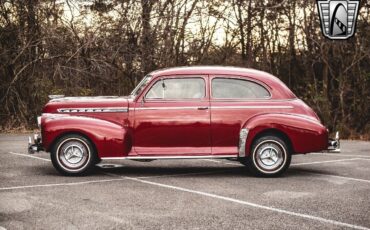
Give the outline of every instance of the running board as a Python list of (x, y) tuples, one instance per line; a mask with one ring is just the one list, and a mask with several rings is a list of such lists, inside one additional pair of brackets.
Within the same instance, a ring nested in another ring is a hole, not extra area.
[(183, 159), (216, 159), (214, 158), (221, 159), (236, 158), (238, 157), (237, 153), (236, 155), (217, 155), (197, 156), (136, 156), (116, 157), (101, 157), (102, 160), (160, 160)]

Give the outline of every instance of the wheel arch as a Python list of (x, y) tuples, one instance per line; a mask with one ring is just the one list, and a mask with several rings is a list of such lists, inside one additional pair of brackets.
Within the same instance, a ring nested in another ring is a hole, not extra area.
[(291, 138), (283, 131), (277, 128), (267, 128), (262, 130), (261, 130), (258, 132), (252, 137), (251, 144), (249, 147), (249, 153), (253, 144), (255, 141), (264, 136), (273, 135), (271, 136), (276, 136), (282, 139), (286, 144), (288, 148), (290, 154), (293, 154), (294, 149), (293, 148)]
[(63, 137), (69, 135), (78, 135), (83, 137), (87, 139), (90, 143), (94, 149), (93, 149), (97, 155), (98, 157), (98, 150), (95, 143), (94, 142), (87, 134), (81, 131), (72, 131), (66, 130), (66, 131), (59, 133), (53, 140), (50, 144), (49, 148), (47, 149), (51, 150), (58, 141)]
[(243, 126), (243, 129), (248, 130), (248, 135), (245, 141), (245, 156), (249, 156), (253, 142), (262, 135), (269, 133), (282, 137), (287, 143), (292, 154), (301, 153), (305, 153), (319, 151), (326, 149), (328, 137), (326, 128), (318, 121), (302, 116), (296, 114), (274, 113), (266, 113), (257, 115), (247, 120)]
[(131, 150), (132, 146), (130, 130), (118, 124), (105, 120), (79, 116), (70, 116), (66, 117), (60, 117), (46, 120), (42, 128), (42, 145), (47, 152), (50, 152), (52, 146), (62, 137), (68, 134), (78, 134), (88, 139), (93, 145), (98, 157), (110, 157), (127, 155)]

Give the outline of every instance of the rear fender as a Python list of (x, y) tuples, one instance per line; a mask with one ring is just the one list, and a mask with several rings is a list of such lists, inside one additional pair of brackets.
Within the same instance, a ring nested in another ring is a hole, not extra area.
[(44, 119), (42, 123), (42, 143), (45, 150), (50, 152), (52, 146), (59, 137), (69, 133), (75, 133), (83, 135), (92, 141), (98, 153), (98, 157), (106, 157), (125, 156), (130, 152), (132, 145), (130, 130), (129, 130), (122, 126), (111, 122), (99, 119), (79, 116), (70, 116), (51, 116)]
[[(272, 114), (265, 114), (257, 115), (251, 118), (243, 125), (240, 137), (245, 139), (244, 157), (250, 155), (252, 143), (258, 135), (268, 131), (281, 133), (289, 139), (292, 150), (292, 153), (305, 153), (319, 151), (326, 149), (328, 141), (328, 133), (326, 128), (318, 121), (308, 117), (294, 114), (282, 114), (278, 113)], [(239, 148), (239, 156), (243, 157), (243, 151)], [(240, 143), (244, 142), (240, 139)], [(242, 146), (238, 147), (242, 149)]]

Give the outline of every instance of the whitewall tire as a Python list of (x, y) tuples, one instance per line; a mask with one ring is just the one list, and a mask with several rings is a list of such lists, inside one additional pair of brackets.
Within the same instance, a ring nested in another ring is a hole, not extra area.
[(272, 135), (265, 135), (255, 140), (252, 146), (250, 155), (246, 158), (246, 164), (251, 172), (255, 175), (260, 176), (264, 176), (269, 177), (281, 175), (289, 167), (291, 160), (291, 153), (288, 145), (284, 139), (278, 136)]
[(80, 135), (76, 134), (70, 134), (60, 137), (53, 146), (51, 150), (51, 159), (54, 167), (61, 173), (65, 175), (83, 175), (91, 171), (97, 161), (97, 155), (94, 147), (90, 141), (86, 138)]

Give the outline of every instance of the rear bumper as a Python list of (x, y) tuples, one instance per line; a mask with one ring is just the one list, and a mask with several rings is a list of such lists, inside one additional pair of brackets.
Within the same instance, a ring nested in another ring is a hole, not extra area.
[(339, 132), (337, 131), (334, 139), (330, 138), (329, 138), (327, 150), (329, 152), (339, 153), (341, 152), (340, 145), (340, 141)]
[(42, 147), (42, 143), (41, 136), (38, 134), (34, 134), (33, 137), (29, 136), (28, 139), (28, 153), (30, 154), (34, 154), (36, 152), (42, 151), (45, 149)]

